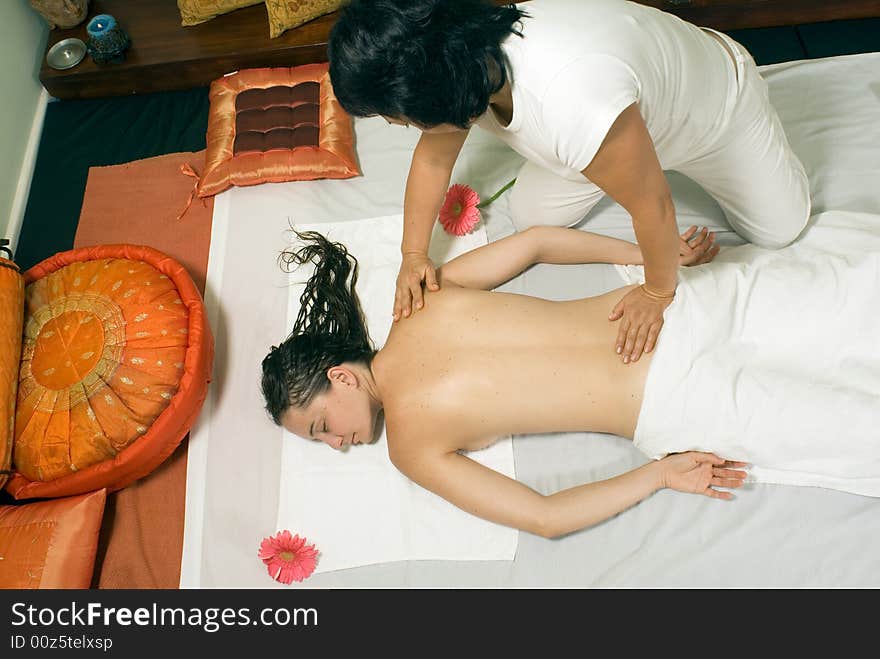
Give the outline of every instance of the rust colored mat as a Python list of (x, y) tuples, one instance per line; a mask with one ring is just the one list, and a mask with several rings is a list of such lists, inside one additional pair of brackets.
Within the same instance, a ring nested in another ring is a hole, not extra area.
[[(94, 167), (90, 169), (74, 244), (76, 248), (111, 243), (124, 243), (148, 245), (164, 252), (186, 267), (200, 291), (204, 293), (210, 242), (213, 198), (190, 200), (196, 180), (183, 174), (180, 168), (188, 166), (200, 174), (204, 165), (204, 151), (196, 153), (175, 153), (109, 167)], [(178, 588), (184, 523), (187, 438), (156, 471), (124, 489), (108, 496), (99, 543), (92, 586), (104, 589), (129, 588)]]

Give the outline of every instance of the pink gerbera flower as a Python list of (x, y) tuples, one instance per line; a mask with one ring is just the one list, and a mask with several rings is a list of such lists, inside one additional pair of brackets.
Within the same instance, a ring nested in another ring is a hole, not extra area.
[(289, 584), (294, 580), (299, 582), (311, 575), (315, 568), (318, 552), (313, 545), (307, 544), (306, 538), (301, 538), (297, 535), (292, 535), (288, 530), (284, 530), (262, 540), (258, 554), (259, 558), (266, 564), (269, 575), (276, 580), (282, 583)]
[(477, 193), (467, 185), (455, 184), (449, 188), (439, 213), (439, 219), (445, 231), (450, 234), (460, 236), (471, 232), (482, 217), (478, 206), (480, 199)]

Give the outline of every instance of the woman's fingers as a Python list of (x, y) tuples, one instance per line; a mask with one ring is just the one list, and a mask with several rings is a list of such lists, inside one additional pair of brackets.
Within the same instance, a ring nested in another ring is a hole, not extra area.
[(696, 225), (692, 225), (680, 236), (684, 244), (688, 246), (688, 242), (698, 230), (698, 228)]
[(426, 285), (429, 290), (434, 291), (439, 290), (440, 287), (436, 275), (436, 270), (432, 267), (428, 267), (425, 274), (425, 279)]
[(720, 251), (720, 245), (714, 245), (703, 253), (695, 263), (695, 265), (707, 263), (711, 262)]
[(708, 496), (729, 500), (733, 498), (732, 493), (715, 490), (714, 488), (738, 489), (744, 485), (747, 474), (744, 470), (730, 468), (733, 467), (746, 467), (747, 463), (736, 461), (730, 461), (721, 459), (713, 454), (709, 454), (711, 457), (712, 469), (712, 473), (709, 484), (704, 493)]
[(644, 352), (649, 353), (654, 349), (656, 342), (661, 326), (656, 324), (652, 325), (648, 332), (647, 339), (645, 343)]
[(708, 233), (708, 229), (705, 227), (694, 236), (688, 240), (688, 243), (692, 249), (696, 250), (703, 244), (707, 237)]
[(638, 328), (633, 349), (629, 356), (630, 360), (634, 362), (638, 360), (644, 351), (648, 339), (649, 331), (654, 326), (647, 326), (643, 325)]
[(711, 261), (718, 252), (718, 248), (714, 244), (716, 233), (708, 231), (708, 227), (704, 227), (696, 233), (696, 227), (692, 227), (682, 235), (682, 246), (680, 250), (680, 264), (687, 266), (699, 265)]
[(725, 464), (726, 460), (718, 456), (713, 453), (697, 451), (692, 451), (688, 454), (698, 463), (709, 463), (713, 465), (721, 465)]
[(424, 253), (417, 251), (404, 252), (402, 261), (398, 275), (394, 311), (395, 320), (401, 317), (409, 317), (414, 310), (421, 309), (424, 305), (422, 282), (431, 290), (438, 290), (439, 286), (433, 262)]
[(710, 484), (713, 487), (736, 488), (742, 487), (744, 483), (743, 479), (737, 478), (724, 478), (712, 477)]
[(724, 491), (716, 490), (710, 487), (707, 487), (703, 494), (710, 497), (725, 500), (730, 500), (734, 498), (733, 494), (729, 492)]
[(714, 244), (715, 234), (706, 232), (703, 236), (699, 244), (695, 246), (695, 251), (699, 253), (701, 257), (712, 248), (713, 244)]
[[(422, 278), (417, 274), (414, 273), (409, 275), (408, 280), (409, 295), (412, 302), (412, 308), (417, 309), (422, 309), (423, 303)], [(411, 310), (406, 309), (404, 315), (409, 316)]]
[(701, 237), (699, 244), (694, 247), (695, 251), (698, 255), (698, 261), (704, 257), (707, 252), (711, 249), (714, 243), (714, 233), (709, 233), (707, 229), (705, 229)]
[(629, 361), (637, 361), (643, 353), (649, 353), (653, 349), (660, 331), (663, 325), (662, 316), (659, 321), (654, 322), (649, 325), (643, 324), (634, 329), (630, 328), (630, 333), (634, 334), (633, 345), (632, 349), (628, 352), (624, 349), (625, 363), (627, 362), (627, 356)]
[(747, 473), (736, 468), (746, 467), (749, 463), (726, 460), (712, 453), (697, 451), (690, 451), (687, 455), (696, 462), (695, 469), (699, 469), (704, 478), (708, 477), (705, 487), (699, 493), (716, 499), (729, 500), (734, 498), (732, 493), (716, 489), (715, 488), (737, 489), (744, 485)]
[(714, 467), (713, 472), (715, 477), (730, 479), (736, 479), (743, 480), (748, 474), (744, 471), (724, 468), (722, 467)]
[(627, 363), (630, 361), (637, 336), (637, 328), (631, 326), (626, 335), (626, 338), (623, 349), (623, 362)]
[(644, 353), (646, 345), (652, 349), (656, 341), (657, 336), (663, 325), (662, 308), (655, 299), (647, 299), (641, 288), (635, 288), (629, 292), (615, 305), (608, 320), (620, 319), (615, 347), (615, 352), (620, 355), (625, 364), (638, 359)]
[(697, 461), (704, 462), (711, 462), (712, 464), (726, 468), (745, 468), (749, 466), (749, 462), (735, 461), (729, 460), (721, 457), (716, 454), (708, 452), (692, 451), (692, 453)]
[(647, 339), (648, 330), (648, 326), (641, 324), (642, 325), (631, 326), (627, 334), (626, 339), (622, 353), (624, 363), (636, 362), (643, 352), (644, 346)]
[(423, 306), (423, 294), (422, 289), (420, 283), (419, 285), (410, 289), (412, 297), (413, 302), (412, 307), (414, 309), (421, 309)]
[[(622, 316), (623, 312), (623, 306), (622, 300), (616, 304), (609, 315), (609, 321), (614, 321), (618, 319)], [(619, 349), (622, 345), (619, 338), (618, 340), (618, 347)], [(620, 349), (616, 350), (619, 354)]]
[(691, 255), (692, 259), (691, 265), (700, 264), (707, 251), (711, 248), (714, 241), (714, 233), (710, 233), (705, 227), (688, 243), (691, 247), (692, 251)]
[(406, 315), (409, 315), (409, 311), (411, 300), (408, 288), (398, 286), (395, 293), (395, 298), (393, 312), (393, 318), (396, 322), (404, 315), (404, 311), (406, 311)]
[(629, 330), (630, 323), (625, 319), (621, 323), (618, 333), (615, 350), (617, 354), (622, 354), (623, 352)]

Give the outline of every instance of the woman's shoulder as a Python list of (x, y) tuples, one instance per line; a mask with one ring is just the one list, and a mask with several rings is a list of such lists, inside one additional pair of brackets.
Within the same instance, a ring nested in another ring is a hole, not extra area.
[(427, 405), (422, 402), (399, 400), (384, 408), (387, 445), (389, 456), (394, 464), (403, 471), (410, 465), (429, 455), (435, 455), (453, 452), (462, 448), (462, 436), (456, 432), (455, 424), (450, 422), (450, 411), (440, 409), (444, 406), (441, 400)]

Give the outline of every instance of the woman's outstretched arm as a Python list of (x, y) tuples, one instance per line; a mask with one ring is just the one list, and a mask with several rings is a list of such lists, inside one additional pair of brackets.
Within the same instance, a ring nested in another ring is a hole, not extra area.
[[(561, 264), (605, 263), (618, 264), (643, 264), (641, 249), (635, 243), (572, 228), (552, 227), (532, 227), (523, 231), (468, 252), (443, 265), (439, 272), (442, 281), (468, 288), (491, 289), (504, 283), (536, 263)], [(714, 234), (705, 229), (698, 232), (694, 225), (681, 235), (682, 242), (687, 243), (688, 249), (681, 249), (680, 265), (694, 265), (710, 261), (717, 252), (717, 247), (713, 247)]]
[(546, 496), (457, 452), (427, 456), (422, 451), (417, 455), (395, 455), (391, 452), (392, 462), (410, 479), (470, 513), (490, 521), (549, 538), (557, 537), (591, 526), (622, 512), (660, 489), (667, 488), (723, 499), (733, 498), (731, 494), (715, 487), (736, 488), (742, 486), (746, 473), (734, 467), (744, 467), (743, 463), (726, 461), (710, 453), (691, 452), (671, 455), (611, 478), (574, 487)]

